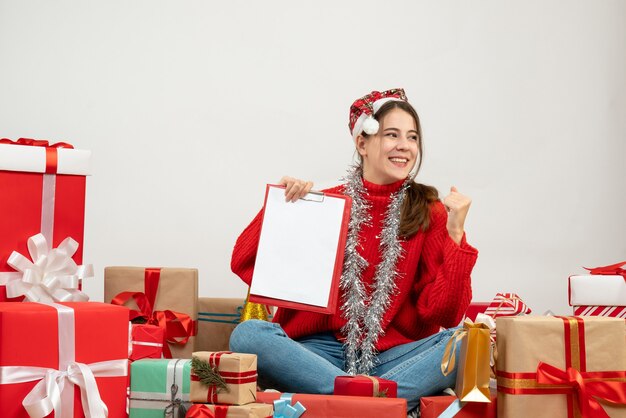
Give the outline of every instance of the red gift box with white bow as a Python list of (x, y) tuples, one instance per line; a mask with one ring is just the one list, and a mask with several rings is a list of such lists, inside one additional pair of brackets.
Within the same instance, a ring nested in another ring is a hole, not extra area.
[[(15, 141), (0, 138), (0, 194), (3, 198), (0, 209), (0, 301), (18, 301), (23, 299), (22, 294), (30, 292), (29, 300), (85, 300), (69, 296), (60, 290), (66, 289), (73, 290), (79, 289), (80, 272), (76, 273), (76, 267), (82, 263), (86, 175), (90, 174), (91, 151), (73, 149), (71, 145), (64, 143), (50, 144), (46, 141), (23, 139)], [(39, 249), (46, 247), (48, 251), (61, 246), (62, 251), (72, 260), (58, 270), (58, 277), (76, 276), (72, 279), (43, 282), (43, 276), (50, 277), (49, 271), (41, 271), (46, 268), (57, 268), (49, 263), (37, 263), (49, 254)], [(22, 255), (20, 267), (25, 265), (24, 258), (40, 269), (30, 268), (31, 273), (25, 277), (23, 271), (19, 271), (11, 261), (14, 254)], [(6, 285), (10, 282), (25, 279), (17, 291), (18, 297), (7, 299)], [(28, 245), (28, 239), (39, 234), (38, 241), (45, 237), (45, 245)]]

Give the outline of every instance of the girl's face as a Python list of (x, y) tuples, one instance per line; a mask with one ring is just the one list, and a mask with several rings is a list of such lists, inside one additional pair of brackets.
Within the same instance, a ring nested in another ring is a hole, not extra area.
[(379, 121), (380, 125), (379, 132), (366, 138), (359, 134), (356, 140), (357, 150), (363, 159), (363, 176), (367, 181), (377, 184), (389, 184), (406, 178), (416, 164), (418, 153), (419, 138), (416, 125), (412, 115), (401, 109), (395, 108), (390, 111)]

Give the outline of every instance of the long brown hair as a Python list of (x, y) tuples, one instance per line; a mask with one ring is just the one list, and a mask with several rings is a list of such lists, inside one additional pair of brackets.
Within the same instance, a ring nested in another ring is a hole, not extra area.
[[(406, 238), (415, 235), (419, 230), (426, 231), (430, 223), (430, 205), (439, 199), (436, 188), (412, 181), (408, 189), (401, 210), (401, 218), (399, 228), (399, 236)], [(423, 149), (423, 142), (421, 125), (418, 114), (412, 106), (407, 102), (394, 100), (385, 103), (381, 107), (374, 115), (375, 120), (381, 121), (384, 116), (392, 110), (397, 108), (405, 111), (414, 119), (419, 139), (418, 144), (418, 154), (415, 169), (415, 175), (419, 172), (422, 163)], [(358, 159), (363, 163), (361, 155)], [(366, 138), (369, 135), (363, 134)]]

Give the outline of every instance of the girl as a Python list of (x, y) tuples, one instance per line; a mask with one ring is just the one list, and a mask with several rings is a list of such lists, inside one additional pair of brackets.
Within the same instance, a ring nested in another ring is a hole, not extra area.
[[(350, 171), (344, 184), (324, 191), (349, 195), (353, 200), (340, 287), (340, 308), (336, 314), (330, 315), (278, 308), (273, 322), (251, 320), (241, 323), (233, 332), (230, 342), (231, 350), (258, 354), (259, 381), (280, 391), (332, 394), (335, 377), (348, 374), (368, 374), (398, 382), (398, 396), (407, 398), (409, 410), (418, 406), (420, 397), (435, 394), (454, 384), (456, 372), (443, 377), (440, 366), (444, 348), (454, 330), (439, 330), (457, 326), (471, 300), (470, 274), (477, 258), (477, 251), (465, 241), (464, 224), (471, 201), (452, 187), (449, 195), (440, 200), (436, 189), (413, 181), (421, 165), (422, 139), (419, 117), (407, 100), (402, 88), (383, 92), (373, 92), (355, 101), (351, 106), (349, 127), (358, 153), (359, 164)], [(231, 269), (245, 282), (250, 284), (258, 245), (262, 216), (262, 210), (239, 237), (233, 251)], [(295, 201), (308, 193), (314, 184), (285, 176), (280, 183), (286, 186), (286, 200)]]

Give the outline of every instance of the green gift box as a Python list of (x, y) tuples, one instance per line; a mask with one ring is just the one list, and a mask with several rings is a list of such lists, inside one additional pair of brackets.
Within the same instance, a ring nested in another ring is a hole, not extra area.
[(162, 418), (166, 416), (184, 416), (183, 408), (188, 410), (191, 405), (189, 401), (191, 360), (185, 359), (143, 359), (135, 361), (131, 365), (130, 406), (130, 418)]

